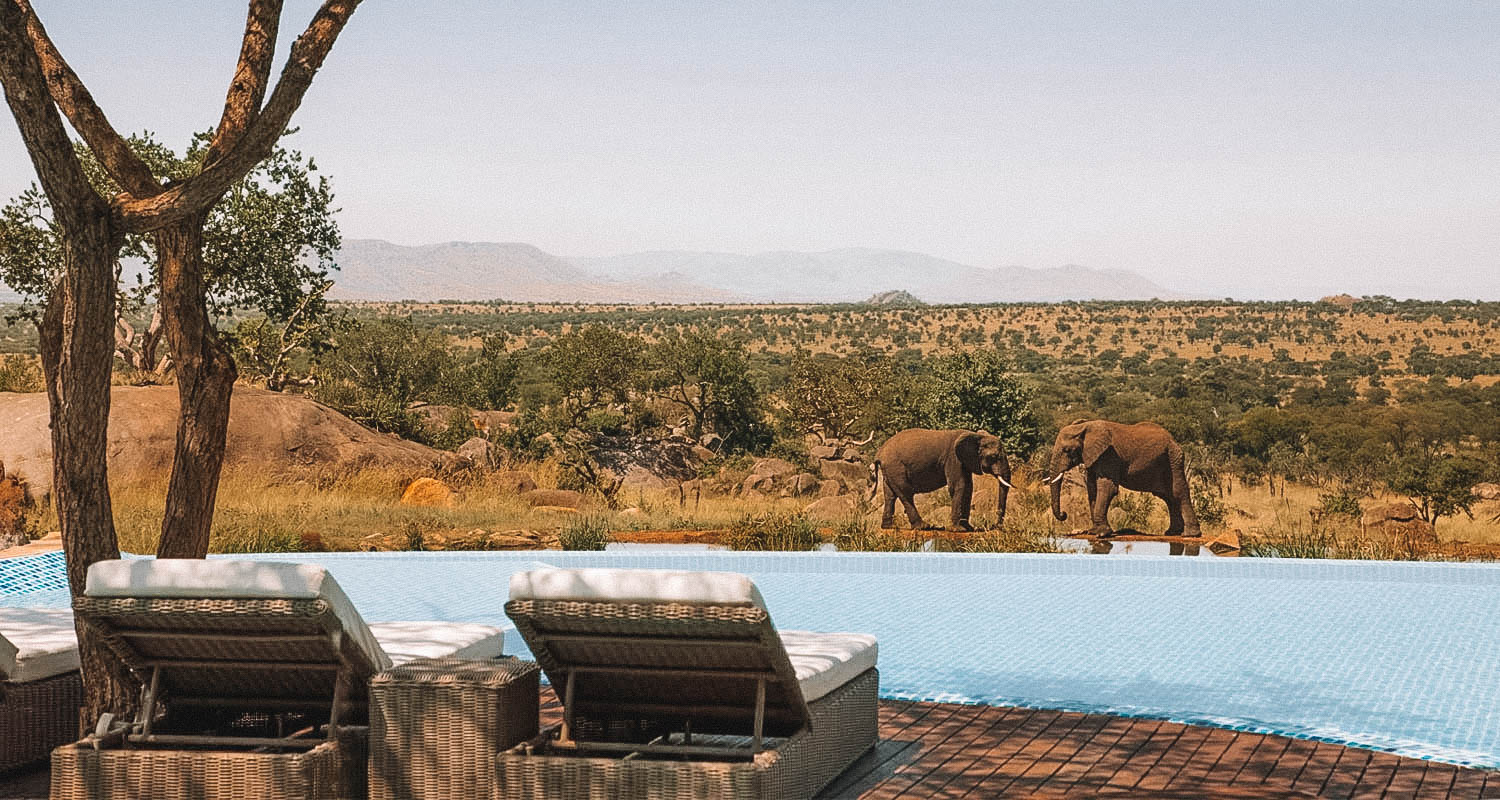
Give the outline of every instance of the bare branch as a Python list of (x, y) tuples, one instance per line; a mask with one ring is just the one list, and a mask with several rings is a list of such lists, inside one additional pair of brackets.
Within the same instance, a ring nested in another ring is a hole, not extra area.
[(27, 34), (26, 14), (16, 0), (0, 0), (0, 82), (40, 181), (59, 223), (64, 230), (81, 230), (92, 214), (100, 211), (105, 202), (89, 184), (48, 88), (41, 64)]
[(111, 125), (75, 72), (63, 58), (51, 40), (28, 0), (13, 0), (25, 18), (26, 32), (38, 59), (49, 90), (57, 105), (98, 158), (113, 179), (126, 191), (137, 196), (149, 196), (161, 191), (161, 187), (147, 166), (131, 150), (126, 142)]
[(269, 81), (282, 7), (282, 0), (251, 0), (238, 64), (227, 94), (221, 120), (208, 150), (205, 163), (213, 162), (234, 145), (259, 112)]
[(361, 0), (326, 0), (307, 28), (294, 44), (276, 87), (264, 107), (233, 147), (222, 158), (208, 164), (200, 174), (154, 196), (125, 202), (122, 207), (126, 228), (134, 233), (153, 230), (209, 207), (234, 183), (268, 155), (282, 134), (331, 48)]

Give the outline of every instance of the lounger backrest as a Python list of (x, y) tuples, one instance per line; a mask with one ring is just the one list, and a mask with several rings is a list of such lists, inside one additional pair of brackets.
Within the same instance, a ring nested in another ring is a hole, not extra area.
[(125, 663), (144, 677), (160, 667), (161, 688), (176, 701), (233, 704), (328, 704), (340, 670), (350, 679), (351, 696), (361, 695), (371, 676), (391, 663), (349, 600), (326, 570), (314, 565), (247, 561), (176, 559), (137, 559), (95, 563), (89, 569), (84, 596), (74, 600), (75, 613), (102, 637)]
[(693, 731), (745, 733), (753, 722), (758, 676), (766, 681), (765, 733), (772, 736), (786, 736), (808, 725), (808, 711), (792, 667), (761, 596), (748, 577), (733, 573), (662, 570), (546, 569), (514, 574), (506, 610), (555, 689), (562, 695), (568, 674), (578, 671), (572, 699), (575, 714), (602, 719), (691, 719)]

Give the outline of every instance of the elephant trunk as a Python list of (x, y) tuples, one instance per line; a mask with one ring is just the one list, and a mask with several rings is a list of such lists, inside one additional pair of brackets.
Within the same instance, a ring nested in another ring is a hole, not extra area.
[(1062, 478), (1068, 467), (1065, 456), (1059, 449), (1054, 451), (1051, 461), (1054, 474), (1050, 481), (1051, 507), (1054, 518), (1059, 521), (1066, 521), (1068, 517), (1067, 513), (1061, 509), (1061, 502)]
[(1009, 481), (1010, 477), (1008, 467), (1002, 472), (997, 473), (998, 486), (997, 487), (997, 527), (1002, 526), (1004, 522), (1009, 492), (1012, 487)]

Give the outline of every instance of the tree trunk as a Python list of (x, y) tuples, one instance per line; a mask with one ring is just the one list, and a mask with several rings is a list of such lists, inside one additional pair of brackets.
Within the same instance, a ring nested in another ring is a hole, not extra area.
[(236, 371), (230, 352), (209, 316), (201, 252), (204, 215), (196, 215), (158, 230), (155, 234), (161, 282), (160, 308), (163, 314), (164, 330), (174, 361), (180, 406), (174, 458), (157, 556), (165, 558), (203, 558), (207, 555), (215, 502), (224, 455), (231, 397)]
[[(49, 403), (53, 466), (52, 495), (59, 521), (71, 595), (82, 595), (89, 566), (99, 561), (120, 558), (107, 481), (107, 434), (113, 354), (111, 331), (115, 321), (115, 283), (112, 265), (121, 241), (106, 210), (80, 230), (69, 230), (63, 240), (63, 274), (51, 293), (37, 329)], [(85, 686), (85, 707), (81, 712), (81, 726), (88, 727), (103, 712), (129, 713), (135, 703), (136, 685), (123, 667), (81, 622), (76, 624)]]

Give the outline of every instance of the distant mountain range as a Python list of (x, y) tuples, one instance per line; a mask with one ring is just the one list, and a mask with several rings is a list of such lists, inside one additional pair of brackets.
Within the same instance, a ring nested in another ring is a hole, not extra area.
[(457, 242), (411, 247), (370, 239), (348, 239), (339, 255), (333, 297), (354, 300), (509, 300), (527, 302), (793, 302), (852, 303), (889, 290), (905, 290), (928, 303), (946, 303), (1171, 298), (1179, 295), (1129, 271), (1070, 266), (1042, 269), (1016, 267), (980, 268), (915, 252), (854, 248), (812, 253), (783, 251), (746, 255), (707, 252), (657, 251), (607, 257), (563, 258), (526, 244)]

